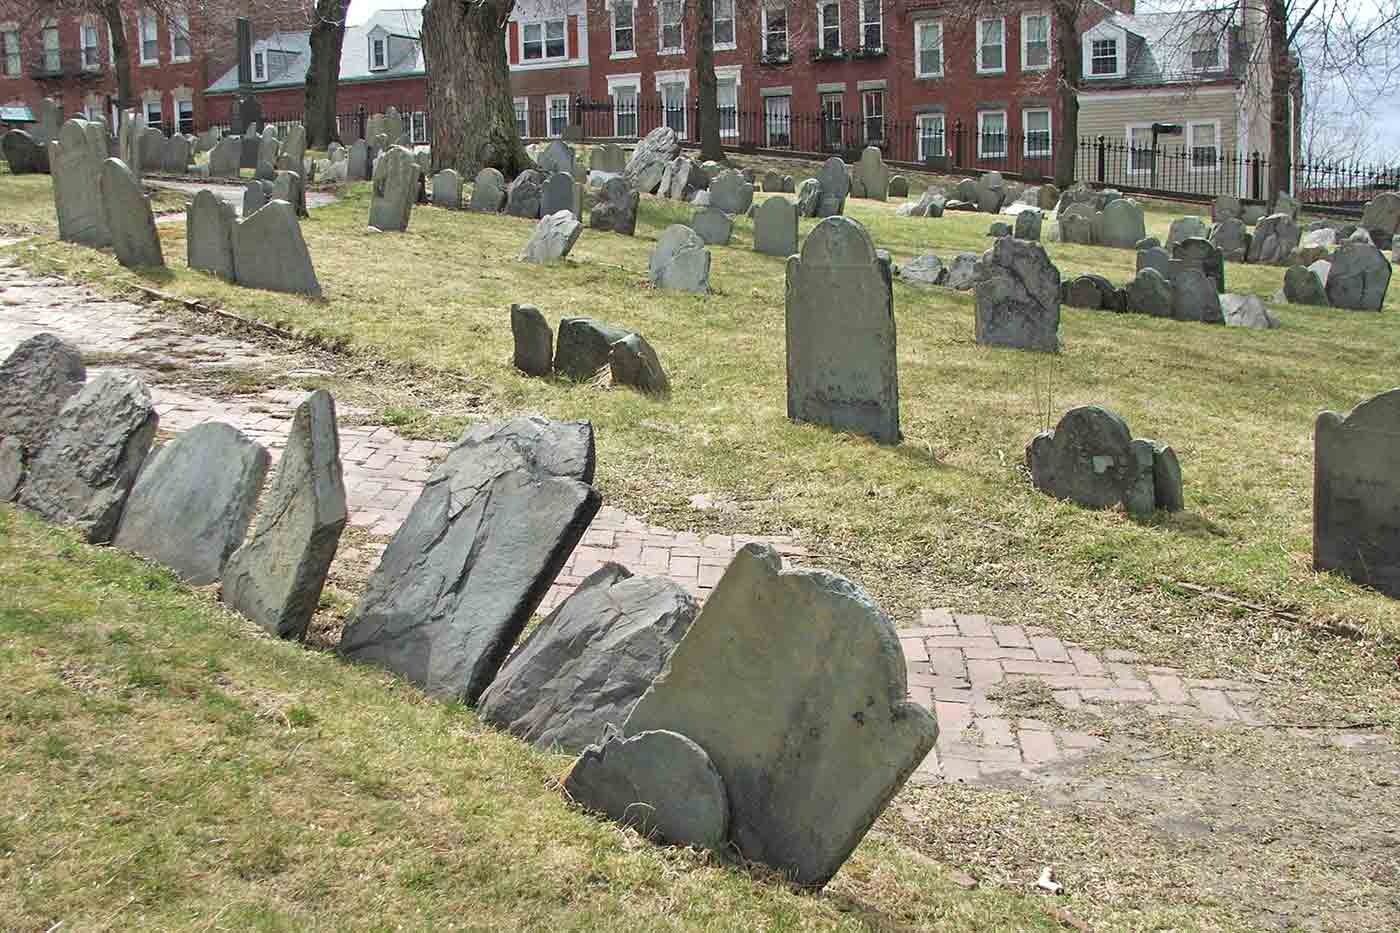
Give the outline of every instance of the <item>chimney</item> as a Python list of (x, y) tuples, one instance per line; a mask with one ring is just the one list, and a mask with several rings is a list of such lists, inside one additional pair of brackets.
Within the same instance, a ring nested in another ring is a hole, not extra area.
[(251, 47), (252, 43), (250, 19), (241, 16), (236, 22), (236, 31), (238, 74), (238, 82), (241, 88), (252, 83)]

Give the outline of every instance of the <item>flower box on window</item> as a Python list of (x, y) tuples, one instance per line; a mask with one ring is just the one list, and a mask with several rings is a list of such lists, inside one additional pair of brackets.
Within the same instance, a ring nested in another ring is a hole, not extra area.
[(811, 50), (810, 58), (812, 62), (831, 61), (840, 61), (846, 59), (847, 53), (841, 49), (815, 48)]
[(790, 54), (777, 54), (769, 55), (761, 54), (758, 60), (758, 64), (766, 66), (780, 66), (790, 64), (792, 60)]
[(876, 59), (886, 57), (888, 53), (883, 47), (862, 46), (855, 49), (848, 54), (850, 58), (859, 60), (864, 59)]

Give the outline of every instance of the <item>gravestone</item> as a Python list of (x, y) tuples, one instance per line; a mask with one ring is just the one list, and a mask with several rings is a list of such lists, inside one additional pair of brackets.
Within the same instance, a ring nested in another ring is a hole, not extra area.
[(582, 211), (579, 194), (579, 189), (572, 175), (561, 172), (556, 172), (548, 177), (541, 189), (541, 212), (543, 217), (562, 211), (570, 212), (576, 220), (582, 220)]
[[(817, 570), (783, 571), (781, 559), (770, 547), (748, 544), (735, 556), (703, 609), (623, 726), (629, 738), (654, 730), (669, 730), (689, 738), (710, 756), (729, 796), (729, 841), (746, 859), (770, 865), (796, 884), (819, 888), (833, 876), (904, 782), (933, 747), (939, 730), (932, 713), (907, 699), (906, 668), (893, 624), (859, 587), (843, 577)], [(825, 236), (814, 230), (807, 244)]]
[(48, 168), (47, 151), (26, 131), (14, 128), (0, 137), (0, 148), (12, 174), (19, 175), (43, 172)]
[(1166, 246), (1170, 249), (1190, 237), (1201, 238), (1208, 238), (1211, 229), (1201, 217), (1189, 216), (1173, 220), (1169, 228)]
[(506, 201), (506, 185), (503, 175), (495, 168), (488, 167), (482, 169), (476, 176), (469, 206), (471, 210), (495, 213), (502, 211)]
[(783, 178), (781, 173), (774, 170), (767, 170), (762, 177), (762, 189), (765, 193), (770, 192), (782, 192)]
[(698, 165), (688, 158), (681, 156), (672, 163), (669, 186), (664, 179), (658, 193), (676, 200), (689, 201), (696, 192), (708, 187), (708, 185), (697, 185), (697, 180), (705, 177)]
[(708, 293), (711, 257), (703, 242), (697, 234), (687, 226), (676, 224), (667, 228), (658, 239), (649, 261), (649, 277), (653, 286), (661, 289), (685, 291), (697, 294)]
[(1199, 269), (1213, 284), (1217, 292), (1223, 293), (1226, 288), (1226, 279), (1225, 256), (1222, 250), (1208, 239), (1197, 237), (1188, 237), (1175, 245), (1172, 252), (1172, 268), (1182, 267)]
[(1211, 216), (1214, 223), (1218, 224), (1228, 220), (1241, 220), (1243, 215), (1243, 206), (1239, 198), (1227, 195), (1220, 195), (1213, 200)]
[(955, 290), (964, 291), (973, 289), (977, 283), (979, 276), (980, 258), (978, 254), (970, 252), (964, 252), (956, 255), (949, 266), (943, 284), (947, 287)]
[(241, 136), (240, 149), (240, 169), (251, 169), (256, 172), (258, 168), (258, 158), (262, 144), (262, 137), (258, 132), (249, 131)]
[(446, 169), (435, 174), (432, 179), (432, 202), (435, 206), (455, 210), (462, 208), (462, 187), (461, 176), (454, 169)]
[(90, 544), (110, 542), (128, 496), (157, 431), (158, 417), (145, 384), (128, 373), (106, 372), (97, 376), (64, 404), (41, 447), (30, 455), (19, 503), (49, 522), (75, 526)]
[[(557, 261), (566, 257), (578, 239), (583, 229), (582, 225), (569, 210), (561, 210), (545, 216), (538, 222), (520, 257), (523, 261), (542, 264)], [(560, 175), (556, 177), (569, 177)]]
[(646, 339), (637, 333), (630, 333), (609, 347), (609, 365), (612, 384), (630, 386), (646, 394), (659, 396), (668, 394), (670, 390), (669, 379), (654, 350)]
[(304, 163), (306, 158), (307, 142), (306, 131), (304, 125), (300, 123), (294, 123), (288, 129), (281, 150), (277, 165), (278, 169), (291, 171), (301, 174), (305, 172)]
[(112, 544), (132, 551), (174, 569), (187, 583), (200, 586), (217, 582), (229, 557), (242, 542), (254, 512), (270, 460), (267, 450), (227, 424), (207, 421), (183, 432), (149, 456), (129, 496)]
[(1213, 225), (1209, 239), (1221, 251), (1224, 258), (1236, 261), (1244, 260), (1251, 236), (1242, 220), (1231, 218)]
[(206, 189), (196, 192), (187, 210), (186, 229), (187, 251), (187, 265), (192, 269), (209, 272), (230, 280), (235, 280), (233, 244), (233, 231), (237, 221), (234, 207)]
[(1118, 248), (1130, 249), (1146, 235), (1144, 213), (1143, 209), (1136, 201), (1129, 199), (1118, 199), (1108, 203), (1103, 209), (1102, 244)]
[(774, 197), (766, 200), (756, 209), (753, 219), (754, 250), (767, 255), (786, 257), (798, 251), (798, 212), (795, 204), (786, 198)]
[(901, 198), (909, 196), (909, 181), (904, 175), (893, 175), (889, 180), (888, 189), (888, 193), (890, 197)]
[(1051, 352), (1058, 352), (1060, 274), (1039, 244), (1010, 237), (999, 238), (982, 257), (980, 273), (975, 286), (976, 304), (976, 340), (979, 344)]
[(798, 188), (797, 194), (796, 205), (799, 217), (815, 217), (818, 211), (821, 193), (821, 184), (818, 178), (805, 178)]
[(998, 221), (990, 224), (988, 231), (988, 236), (995, 238), (1006, 237), (1011, 236), (1013, 232), (1012, 226), (1006, 222)]
[(590, 170), (611, 173), (621, 173), (626, 170), (627, 158), (621, 147), (614, 143), (605, 143), (592, 148), (590, 156)]
[(901, 268), (901, 277), (908, 282), (920, 285), (943, 285), (947, 276), (947, 269), (942, 261), (938, 256), (931, 254), (926, 254), (913, 258)]
[(1256, 225), (1247, 249), (1247, 258), (1250, 263), (1280, 264), (1287, 262), (1300, 242), (1300, 231), (1293, 219), (1285, 214), (1274, 214), (1261, 219)]
[(1283, 291), (1286, 300), (1291, 303), (1326, 307), (1330, 304), (1325, 287), (1319, 275), (1309, 267), (1302, 265), (1293, 265), (1285, 272)]
[(587, 577), (521, 644), (482, 695), (477, 710), (481, 718), (542, 749), (576, 753), (602, 739), (607, 726), (620, 728), (700, 611), (696, 600), (675, 582), (664, 576), (636, 576), (619, 564), (607, 563)]
[(100, 189), (107, 226), (111, 233), (113, 250), (120, 264), (129, 267), (153, 267), (165, 265), (150, 204), (139, 181), (121, 160), (109, 157), (103, 165), (100, 183)]
[(798, 256), (791, 256), (787, 262), (785, 327), (786, 333), (787, 405), (789, 419), (828, 426), (836, 430), (868, 435), (880, 443), (895, 444), (900, 440), (896, 342), (890, 267), (879, 255), (864, 228), (852, 219), (833, 217), (820, 222), (807, 237)]
[(231, 135), (220, 138), (210, 152), (208, 163), (209, 176), (213, 178), (236, 177), (240, 174), (240, 167), (241, 137)]
[(843, 214), (846, 199), (850, 191), (850, 179), (846, 164), (838, 157), (832, 157), (824, 163), (816, 178), (819, 186), (815, 211), (811, 216), (823, 218)]
[(257, 179), (250, 179), (245, 183), (242, 204), (242, 217), (250, 216), (270, 201), (271, 188), (270, 183)]
[(434, 471), (367, 582), (364, 595), (342, 637), (340, 651), (352, 660), (377, 664), (401, 675), (434, 697), (476, 704), (599, 508), (601, 497), (593, 488), (594, 448), (592, 427), (584, 422), (565, 423), (518, 417), (512, 421), (479, 425), (470, 429)]
[(999, 172), (989, 171), (978, 177), (969, 193), (972, 197), (964, 199), (976, 204), (978, 210), (988, 213), (994, 213), (999, 212), (1006, 199), (1005, 184), (1003, 177)]
[(1221, 306), (1225, 324), (1230, 326), (1264, 330), (1278, 328), (1281, 324), (1267, 309), (1262, 301), (1255, 295), (1240, 295), (1227, 293), (1220, 296)]
[[(117, 133), (117, 157), (127, 164), (134, 174), (140, 175), (142, 145), (141, 140), (146, 128), (146, 122), (142, 114), (133, 110), (124, 110), (119, 115), (119, 125)], [(104, 147), (103, 158), (108, 157)]]
[(0, 436), (0, 503), (12, 501), (16, 496), (23, 481), (24, 469), (24, 450), (17, 437)]
[(613, 177), (603, 184), (590, 211), (590, 225), (593, 229), (610, 231), (630, 236), (634, 235), (640, 198), (639, 192), (630, 186), (623, 177)]
[(86, 379), (86, 371), (78, 349), (50, 333), (41, 333), (23, 340), (0, 365), (0, 437), (12, 438), (21, 446), (24, 456), (31, 457), (42, 447), (65, 404), (82, 389)]
[(1188, 267), (1179, 271), (1171, 283), (1172, 301), (1171, 316), (1177, 320), (1210, 323), (1223, 323), (1223, 314), (1219, 299), (1219, 293), (1214, 284), (1199, 268)]
[(693, 214), (689, 225), (706, 245), (728, 245), (733, 233), (733, 220), (728, 214), (716, 207), (711, 206), (702, 208)]
[(31, 126), (31, 133), (36, 143), (42, 147), (46, 147), (47, 143), (57, 138), (64, 122), (63, 109), (61, 102), (50, 97), (41, 99), (35, 109), (36, 122)]
[(884, 162), (881, 150), (874, 146), (866, 146), (854, 170), (864, 187), (866, 198), (882, 201), (887, 199), (890, 173)]
[(640, 141), (623, 170), (624, 176), (630, 186), (642, 193), (655, 194), (667, 164), (678, 156), (680, 149), (677, 133), (669, 127), (663, 126), (651, 131)]
[(712, 181), (709, 190), (709, 205), (728, 214), (745, 214), (753, 202), (753, 185), (737, 172), (725, 171)]
[(315, 390), (296, 409), (286, 443), (251, 536), (229, 557), (222, 574), (222, 596), (225, 603), (270, 632), (284, 638), (302, 639), (319, 602), (324, 583), (348, 517), (334, 401), (326, 390)]
[(237, 283), (243, 286), (320, 297), (321, 291), (294, 208), (286, 202), (274, 200), (236, 224), (233, 233), (234, 269)]
[(1140, 272), (1145, 269), (1152, 269), (1161, 274), (1163, 278), (1170, 278), (1170, 256), (1166, 250), (1160, 247), (1155, 246), (1138, 250), (1136, 256), (1136, 271)]
[(101, 180), (107, 149), (107, 140), (104, 123), (72, 119), (64, 123), (57, 140), (49, 143), (49, 157), (60, 240), (98, 248), (110, 245), (112, 241), (101, 190)]
[(368, 180), (371, 176), (372, 170), (372, 156), (369, 145), (365, 140), (361, 139), (352, 143), (349, 151), (347, 175), (348, 179), (352, 181)]
[(1296, 221), (1301, 205), (1297, 200), (1287, 193), (1280, 191), (1275, 198), (1272, 214), (1284, 214)]
[(1067, 284), (1062, 302), (1071, 306), (1092, 310), (1103, 309), (1112, 310), (1111, 294), (1115, 291), (1112, 284), (1102, 277), (1090, 274), (1078, 276)]
[(1327, 298), (1333, 307), (1355, 310), (1374, 311), (1382, 310), (1392, 273), (1391, 263), (1379, 249), (1368, 243), (1349, 241), (1342, 244), (1331, 257), (1331, 264), (1325, 286)]
[(274, 126), (265, 126), (260, 139), (254, 177), (265, 180), (273, 180), (281, 151), (281, 144)]
[(140, 135), (138, 142), (138, 146), (140, 157), (140, 170), (133, 173), (139, 176), (149, 172), (161, 172), (164, 164), (167, 141), (163, 132), (158, 127), (151, 127), (144, 130)]
[(1313, 516), (1313, 567), (1320, 571), (1335, 571), (1391, 597), (1400, 597), (1400, 475), (1394, 467), (1400, 460), (1400, 389), (1392, 389), (1364, 401), (1345, 416), (1326, 410), (1317, 417), (1315, 432)]
[(506, 188), (506, 214), (529, 219), (538, 219), (541, 215), (542, 188), (545, 179), (541, 173), (532, 169), (527, 169), (519, 174)]
[(547, 376), (553, 371), (553, 333), (541, 312), (533, 305), (512, 304), (510, 311), (514, 348), (513, 363), (516, 368), (530, 376)]
[(1360, 226), (1370, 232), (1377, 245), (1388, 239), (1393, 243), (1395, 238), (1400, 232), (1400, 194), (1393, 192), (1382, 192), (1367, 202), (1364, 208)]
[(1172, 317), (1174, 298), (1171, 284), (1163, 274), (1153, 267), (1143, 267), (1127, 287), (1127, 307), (1129, 311), (1159, 317)]
[(163, 159), (161, 170), (170, 174), (188, 174), (191, 160), (191, 144), (187, 138), (178, 134), (171, 137), (164, 147)]
[(1099, 406), (1080, 406), (1067, 412), (1054, 429), (1038, 433), (1026, 447), (1026, 462), (1036, 488), (1056, 498), (1072, 501), (1089, 508), (1109, 508), (1122, 503), (1138, 477), (1137, 461), (1131, 448), (1132, 437), (1126, 422), (1118, 415)]
[(385, 232), (401, 232), (407, 230), (419, 183), (420, 170), (410, 151), (400, 146), (393, 146), (377, 162), (374, 169), (373, 187), (369, 215), (369, 226)]
[(404, 133), (404, 121), (395, 107), (391, 106), (382, 115), (379, 127), (380, 133), (388, 137), (391, 144), (396, 144)]
[(276, 176), (269, 193), (269, 200), (282, 200), (291, 204), (299, 217), (305, 217), (309, 216), (306, 205), (305, 188), (301, 174), (294, 171), (278, 170)]
[(1039, 241), (1041, 237), (1043, 218), (1042, 212), (1036, 208), (1019, 212), (1015, 220), (1014, 236), (1019, 239), (1034, 241)]
[(557, 348), (554, 361), (555, 370), (560, 374), (576, 381), (591, 380), (603, 368), (609, 366), (612, 345), (626, 337), (629, 331), (586, 317), (569, 317), (560, 321)]

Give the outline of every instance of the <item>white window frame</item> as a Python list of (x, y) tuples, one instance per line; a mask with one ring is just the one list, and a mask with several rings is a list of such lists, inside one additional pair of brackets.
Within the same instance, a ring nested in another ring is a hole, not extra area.
[[(835, 52), (841, 51), (842, 47), (840, 1), (836, 0), (816, 0), (817, 33), (816, 38), (817, 48), (822, 51)], [(827, 3), (832, 3), (836, 9), (836, 20), (834, 26), (836, 33), (835, 49), (828, 49), (825, 40), (827, 28), (831, 28), (833, 24), (825, 22), (824, 9)]]
[[(382, 36), (371, 36), (369, 40), (370, 45), (369, 52), (369, 70), (373, 72), (386, 71), (389, 67), (388, 37)], [(376, 64), (376, 57), (378, 53), (380, 63)]]
[[(640, 73), (608, 76), (608, 93), (613, 105), (613, 135), (620, 138), (625, 137), (629, 138), (640, 136), (639, 110), (642, 84)], [(617, 93), (622, 90), (632, 90), (632, 109), (628, 110), (621, 109)], [(623, 134), (619, 118), (625, 115), (630, 115), (633, 121), (632, 132)]]
[[(977, 150), (979, 159), (991, 160), (1008, 158), (1009, 153), (1009, 147), (1007, 143), (1009, 135), (1009, 125), (1007, 111), (1003, 110), (986, 110), (977, 112)], [(987, 135), (985, 128), (986, 117), (999, 116), (1002, 122), (1002, 147), (999, 152), (989, 151), (984, 148)]]
[[(1128, 147), (1128, 156), (1126, 170), (1126, 175), (1139, 176), (1150, 175), (1155, 158), (1151, 153), (1151, 130), (1152, 124), (1148, 122), (1126, 124), (1125, 129), (1124, 139)], [(1146, 147), (1141, 147), (1143, 151), (1147, 151), (1149, 155), (1147, 167), (1143, 168), (1135, 167), (1134, 152), (1135, 147), (1133, 141), (1133, 134), (1135, 130), (1139, 131), (1146, 130), (1148, 134), (1148, 143)]]
[[(80, 23), (79, 30), (81, 65), (84, 71), (99, 71), (102, 65), (100, 55), (100, 27), (97, 22), (86, 20)], [(91, 45), (87, 44), (90, 33), (92, 40)], [(89, 60), (89, 50), (91, 50), (91, 60)]]
[(688, 139), (689, 91), (690, 74), (688, 68), (655, 73), (655, 86), (660, 104), (662, 121), (661, 125), (670, 126), (665, 96), (665, 88), (677, 85), (682, 86), (681, 103), (681, 126), (673, 128), (681, 139)]
[(784, 15), (783, 23), (784, 45), (784, 50), (781, 56), (773, 56), (768, 47), (769, 41), (768, 19), (769, 7), (766, 3), (761, 7), (761, 46), (763, 59), (777, 58), (790, 60), (792, 48), (791, 41), (790, 16), (786, 4), (773, 4), (774, 8), (782, 11)]
[(409, 127), (410, 137), (414, 144), (420, 145), (429, 144), (427, 130), (427, 116), (425, 111), (414, 111), (409, 116)]
[[(1086, 47), (1084, 57), (1085, 78), (1091, 80), (1100, 80), (1123, 77), (1124, 73), (1123, 53), (1124, 43), (1121, 36), (1100, 36), (1086, 35), (1084, 42)], [(1114, 71), (1097, 73), (1093, 69), (1096, 60), (1095, 49), (1095, 44), (1113, 42), (1114, 50)]]
[[(170, 38), (172, 63), (186, 63), (192, 61), (192, 38), (189, 25), (189, 16), (187, 12), (181, 11), (173, 14), (167, 19), (167, 25)], [(183, 56), (178, 52), (177, 40), (183, 36), (186, 47), (186, 52)]]
[[(1006, 26), (1004, 17), (986, 17), (977, 19), (976, 30), (976, 74), (1003, 74), (1007, 72), (1006, 51)], [(985, 67), (983, 62), (984, 28), (987, 23), (998, 23), (1000, 28), (1001, 63), (999, 67), (991, 68)]]
[[(924, 19), (915, 22), (914, 35), (914, 72), (916, 78), (942, 78), (945, 74), (944, 40), (943, 23), (941, 19)], [(922, 41), (923, 35), (927, 30), (936, 28), (938, 32), (938, 44), (939, 66), (937, 70), (927, 72), (923, 71), (922, 52), (923, 48)]]
[[(62, 68), (62, 50), (60, 29), (56, 22), (49, 21), (43, 24), (40, 29), (41, 41), (40, 50), (45, 59), (44, 63), (46, 71), (50, 73), (59, 73)], [(51, 46), (49, 40), (50, 34), (53, 40)]]
[[(610, 58), (614, 60), (637, 58), (636, 44), (636, 0), (627, 0), (630, 12), (629, 20), (625, 26), (620, 26), (617, 16), (617, 3), (609, 3), (609, 14), (611, 51)], [(617, 36), (620, 28), (626, 30), (630, 35), (631, 50), (618, 50)]]
[[(1191, 70), (1195, 72), (1219, 72), (1225, 70), (1225, 52), (1224, 32), (1212, 35), (1209, 30), (1203, 30), (1192, 35), (1190, 42)], [(1198, 51), (1205, 51), (1205, 49), (1198, 49), (1197, 44), (1200, 39), (1213, 40), (1213, 50), (1216, 55), (1216, 65), (1199, 67), (1195, 64), (1195, 56)]]
[(7, 77), (21, 77), (23, 68), (22, 53), (19, 29), (6, 29), (0, 32), (0, 75)]
[[(684, 34), (685, 6), (684, 0), (657, 0), (658, 55), (684, 54), (685, 38)], [(678, 41), (675, 45), (668, 46), (665, 41), (665, 34), (668, 24), (665, 19), (665, 8), (668, 3), (674, 3), (678, 9), (678, 14), (673, 24), (675, 29)]]
[(731, 40), (723, 43), (714, 40), (713, 45), (713, 51), (731, 51), (737, 49), (737, 0), (705, 0), (712, 4), (712, 28), (720, 21), (718, 4), (723, 2), (728, 4)]
[[(822, 144), (830, 150), (844, 145), (845, 133), (845, 91), (830, 91), (819, 94), (819, 108), (822, 124)], [(831, 137), (834, 128), (835, 138)]]
[[(181, 96), (174, 99), (175, 112), (174, 117), (174, 129), (177, 134), (193, 133), (194, 125), (194, 111), (192, 97)], [(182, 124), (182, 118), (185, 108), (188, 108), (190, 129), (186, 131)]]
[(252, 79), (255, 83), (266, 82), (268, 79), (268, 74), (266, 58), (266, 52), (261, 50), (255, 50), (252, 54)]
[[(789, 149), (793, 147), (792, 126), (791, 94), (780, 94), (763, 98), (764, 140), (766, 148), (780, 148)], [(773, 143), (775, 126), (781, 126), (787, 141), (784, 145)], [(785, 101), (783, 107), (778, 109), (786, 112), (774, 114), (769, 107), (777, 101)]]
[[(1046, 107), (1027, 108), (1022, 111), (1023, 145), (1023, 154), (1024, 158), (1043, 159), (1053, 158), (1054, 141), (1053, 136), (1053, 111)], [(1046, 118), (1046, 130), (1047, 138), (1045, 147), (1041, 149), (1033, 149), (1031, 141), (1030, 118), (1032, 114), (1044, 114)]]
[[(513, 107), (516, 118), (517, 128), (522, 130), (521, 134), (521, 138), (530, 138), (529, 128), (530, 118), (528, 97), (515, 97), (513, 100)], [(524, 119), (520, 119), (522, 115)]]
[(739, 112), (742, 81), (742, 66), (719, 66), (715, 68), (717, 83), (717, 107), (719, 107), (719, 87), (732, 80), (734, 87), (734, 119), (732, 127), (726, 129), (722, 111), (720, 117), (720, 134), (722, 138), (737, 138), (739, 134)]
[[(916, 138), (918, 150), (918, 161), (923, 162), (930, 158), (946, 157), (947, 151), (946, 124), (946, 114), (941, 113), (916, 114)], [(925, 151), (925, 124), (936, 124), (939, 128), (938, 133), (932, 134), (943, 141), (937, 152)]]
[[(882, 0), (874, 0), (878, 19), (872, 23), (868, 23), (866, 17), (866, 0), (858, 0), (860, 16), (860, 41), (862, 49), (883, 50), (883, 7)], [(877, 46), (869, 46), (866, 41), (866, 28), (868, 24), (878, 25), (880, 32), (880, 40)]]
[[(159, 96), (153, 96), (143, 101), (142, 112), (146, 122), (147, 127), (159, 128), (163, 127), (163, 102)], [(154, 107), (155, 119), (152, 119), (152, 108)]]
[[(1047, 10), (1022, 13), (1020, 30), (1021, 44), (1021, 71), (1026, 72), (1045, 72), (1051, 68), (1053, 61), (1053, 19)], [(1027, 27), (1028, 21), (1033, 19), (1044, 19), (1046, 26), (1045, 40), (1046, 50), (1046, 62), (1042, 65), (1028, 65), (1029, 32)]]
[[(560, 95), (546, 95), (546, 137), (551, 138), (562, 138), (564, 129), (567, 128), (570, 114), (570, 96), (566, 94)], [(558, 133), (554, 131), (555, 110), (557, 104), (563, 104), (564, 125)]]
[[(568, 60), (568, 18), (564, 16), (539, 20), (521, 21), (519, 31), (519, 62), (523, 65), (535, 65), (547, 62), (558, 62)], [(527, 39), (527, 32), (532, 27), (537, 27), (540, 31), (539, 42), (541, 57), (529, 58), (526, 54), (526, 47), (531, 43)], [(561, 53), (557, 55), (549, 55), (549, 29), (550, 25), (559, 25), (561, 30), (559, 39), (563, 45)]]
[[(887, 115), (886, 111), (887, 97), (886, 88), (872, 88), (860, 91), (862, 121), (861, 125), (862, 139), (864, 145), (870, 145), (876, 142), (883, 143), (888, 140), (887, 129)], [(880, 131), (879, 137), (872, 137), (869, 131), (871, 121), (874, 117), (870, 103), (876, 100), (880, 103), (879, 121)]]
[[(137, 22), (137, 31), (139, 64), (143, 66), (159, 64), (158, 23), (154, 13), (149, 10), (143, 9), (138, 13)], [(149, 58), (146, 55), (146, 41), (151, 42), (156, 54)], [(152, 35), (149, 41), (146, 36), (148, 25)]]
[[(1222, 166), (1221, 149), (1221, 133), (1220, 120), (1193, 120), (1187, 122), (1186, 130), (1187, 136), (1188, 172), (1198, 174), (1209, 174), (1219, 172)], [(1206, 166), (1198, 166), (1195, 159), (1196, 141), (1196, 133), (1198, 129), (1207, 126), (1211, 127), (1213, 134), (1213, 147), (1215, 151), (1215, 156), (1213, 164)]]

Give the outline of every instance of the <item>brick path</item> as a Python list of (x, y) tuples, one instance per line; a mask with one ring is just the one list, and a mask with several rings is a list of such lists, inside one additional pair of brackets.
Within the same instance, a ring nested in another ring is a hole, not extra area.
[[(914, 780), (975, 782), (1012, 777), (1033, 780), (1044, 767), (1100, 749), (1105, 743), (1090, 727), (1074, 728), (1010, 715), (993, 697), (996, 690), (1023, 680), (1043, 683), (1060, 706), (1075, 713), (1081, 723), (1109, 712), (1109, 704), (1130, 704), (1154, 715), (1217, 725), (1256, 721), (1250, 710), (1258, 685), (1186, 679), (1175, 669), (1140, 665), (1134, 655), (1109, 651), (1100, 657), (1057, 639), (1048, 630), (1003, 624), (992, 618), (923, 609), (917, 626), (900, 630), (912, 698), (936, 711), (942, 732), (935, 750), (916, 772)], [(42, 331), (57, 333), (86, 352), (125, 354), (136, 370), (169, 362), (190, 368), (286, 365), (289, 379), (297, 377), (298, 359), (236, 338), (190, 333), (153, 310), (126, 302), (106, 300), (56, 279), (40, 279), (0, 264), (0, 358), (25, 338)], [(669, 575), (703, 599), (713, 587), (736, 550), (749, 541), (768, 541), (789, 559), (808, 553), (789, 538), (691, 534), (652, 526), (617, 509), (604, 506), (551, 589), (542, 608), (552, 608), (604, 561), (616, 561), (640, 572)], [(374, 550), (399, 527), (445, 444), (405, 439), (388, 427), (344, 424), (339, 431), (352, 524), (375, 536)], [(253, 396), (209, 397), (175, 385), (152, 386), (163, 431), (176, 432), (211, 419), (229, 422), (277, 454), (283, 446), (293, 410), (306, 393), (282, 388)], [(367, 413), (340, 406), (341, 419)]]

